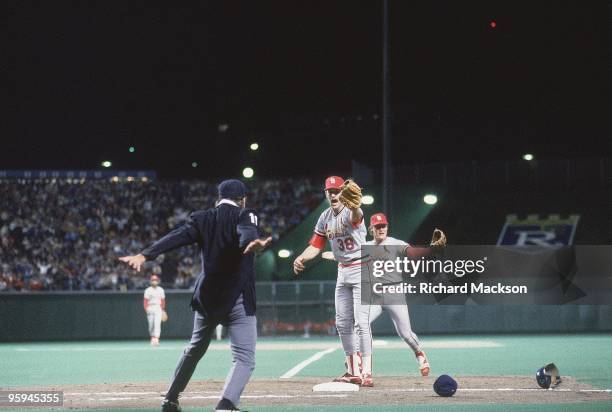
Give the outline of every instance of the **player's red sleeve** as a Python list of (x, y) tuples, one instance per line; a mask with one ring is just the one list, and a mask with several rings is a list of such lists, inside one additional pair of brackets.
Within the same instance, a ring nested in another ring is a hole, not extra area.
[(146, 311), (148, 306), (149, 301), (147, 301), (149, 300), (145, 298), (143, 304), (145, 312)]
[(165, 299), (161, 299), (161, 306), (162, 310), (165, 310)]
[(310, 245), (314, 247), (319, 249), (323, 249), (325, 247), (326, 241), (326, 237), (315, 232), (309, 242)]
[(361, 218), (358, 222), (351, 222), (352, 225), (355, 229), (359, 227), (359, 225), (363, 222), (364, 218), (363, 214)]

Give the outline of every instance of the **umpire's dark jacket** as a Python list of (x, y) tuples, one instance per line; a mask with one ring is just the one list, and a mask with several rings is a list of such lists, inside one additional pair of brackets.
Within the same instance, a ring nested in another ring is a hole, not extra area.
[(182, 246), (197, 243), (201, 250), (202, 270), (197, 279), (191, 304), (192, 308), (212, 320), (221, 321), (231, 310), (240, 294), (242, 293), (246, 315), (255, 315), (255, 287), (254, 258), (253, 253), (243, 254), (244, 249), (250, 242), (258, 237), (256, 212), (252, 209), (242, 209), (233, 202), (223, 199), (217, 207), (202, 211), (193, 212), (185, 224), (176, 228), (162, 238), (140, 252), (149, 260), (155, 259), (158, 255)]

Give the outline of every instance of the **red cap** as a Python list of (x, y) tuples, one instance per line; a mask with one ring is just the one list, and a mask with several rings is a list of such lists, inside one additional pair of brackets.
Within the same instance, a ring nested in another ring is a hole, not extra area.
[(158, 281), (160, 280), (158, 276), (157, 275), (153, 275), (150, 277), (150, 281)]
[(388, 225), (387, 217), (382, 213), (377, 213), (373, 215), (372, 215), (370, 219), (370, 226), (374, 226), (380, 224), (384, 224)]
[(343, 183), (344, 183), (344, 179), (338, 176), (329, 176), (325, 181), (325, 190), (332, 189), (340, 189)]

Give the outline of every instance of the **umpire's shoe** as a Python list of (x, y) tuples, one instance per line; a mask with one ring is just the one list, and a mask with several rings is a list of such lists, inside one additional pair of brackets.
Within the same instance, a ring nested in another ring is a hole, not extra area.
[(179, 404), (178, 400), (176, 400), (172, 401), (168, 399), (164, 399), (162, 402), (162, 406), (161, 411), (164, 412), (182, 412), (182, 410)]
[[(222, 398), (219, 402), (216, 407), (215, 412), (240, 412), (240, 409), (234, 405), (231, 401), (225, 398)], [(248, 412), (246, 411), (241, 411), (244, 412)]]

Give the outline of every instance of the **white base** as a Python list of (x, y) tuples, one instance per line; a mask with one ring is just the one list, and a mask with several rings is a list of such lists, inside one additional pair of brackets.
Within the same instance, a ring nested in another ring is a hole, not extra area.
[(355, 384), (350, 383), (338, 382), (326, 382), (328, 383), (323, 383), (313, 386), (313, 392), (352, 392), (359, 391), (360, 386)]

